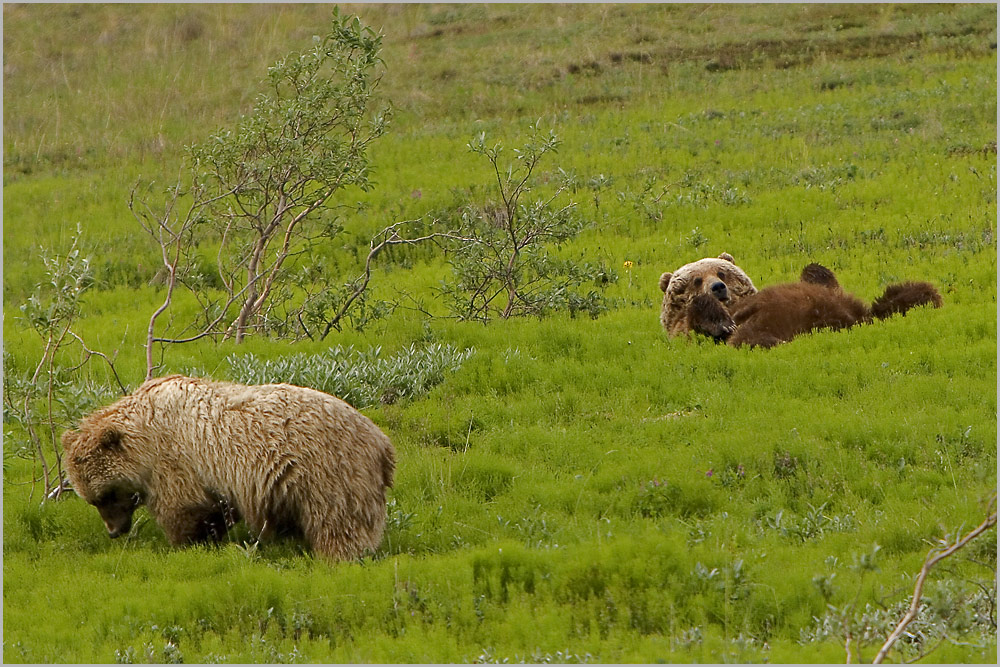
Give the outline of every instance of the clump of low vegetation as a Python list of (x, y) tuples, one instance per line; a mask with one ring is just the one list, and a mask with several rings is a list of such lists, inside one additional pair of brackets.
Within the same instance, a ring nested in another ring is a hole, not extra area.
[(364, 351), (338, 345), (318, 354), (297, 353), (274, 359), (264, 359), (251, 354), (232, 354), (225, 358), (228, 368), (226, 375), (232, 380), (246, 384), (263, 384), (281, 382), (312, 388), (337, 396), (356, 407), (361, 408), (377, 404), (391, 404), (402, 398), (420, 397), (445, 379), (447, 374), (458, 370), (467, 359), (475, 353), (474, 349), (458, 350), (451, 345), (432, 344), (411, 344), (391, 356), (384, 355), (381, 346)]

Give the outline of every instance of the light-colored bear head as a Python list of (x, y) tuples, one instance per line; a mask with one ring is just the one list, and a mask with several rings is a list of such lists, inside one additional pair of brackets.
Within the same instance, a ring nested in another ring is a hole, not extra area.
[(121, 425), (117, 424), (106, 414), (98, 414), (84, 420), (79, 430), (70, 430), (63, 433), (61, 439), (64, 451), (67, 475), (75, 493), (89, 503), (97, 508), (111, 537), (115, 538), (130, 532), (133, 511), (145, 501), (142, 480), (146, 466), (142, 465), (129, 446), (127, 436)]
[(663, 273), (659, 281), (660, 288), (664, 293), (660, 317), (661, 323), (671, 337), (687, 333), (691, 330), (688, 320), (688, 306), (697, 295), (704, 293), (712, 294), (730, 308), (743, 298), (758, 292), (751, 280), (743, 270), (735, 264), (732, 256), (724, 252), (717, 258), (705, 258), (684, 265), (672, 273)]

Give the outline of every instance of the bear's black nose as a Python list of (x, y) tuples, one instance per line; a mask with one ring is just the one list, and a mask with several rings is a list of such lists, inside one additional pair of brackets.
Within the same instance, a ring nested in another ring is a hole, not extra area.
[(130, 531), (132, 521), (130, 516), (128, 519), (117, 524), (106, 523), (110, 539), (115, 539), (126, 534)]
[(712, 294), (720, 301), (724, 301), (728, 300), (728, 290), (726, 284), (720, 280), (711, 285)]

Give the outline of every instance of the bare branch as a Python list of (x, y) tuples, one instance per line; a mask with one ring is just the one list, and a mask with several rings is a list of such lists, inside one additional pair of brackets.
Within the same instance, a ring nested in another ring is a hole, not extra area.
[[(145, 200), (138, 202), (145, 208), (145, 212), (139, 213), (135, 207), (135, 193), (138, 183), (130, 191), (128, 206), (133, 215), (146, 232), (151, 235), (160, 247), (162, 264), (167, 271), (167, 291), (163, 302), (151, 315), (147, 329), (146, 346), (146, 380), (151, 378), (155, 367), (153, 361), (153, 343), (156, 342), (155, 327), (157, 319), (171, 304), (178, 277), (178, 269), (185, 246), (185, 237), (203, 210), (212, 204), (234, 193), (238, 185), (218, 194), (204, 198), (196, 196), (181, 219), (173, 219), (173, 212), (181, 192), (180, 183), (171, 190), (172, 194), (166, 203), (163, 216), (155, 216)], [(153, 218), (157, 223), (155, 231), (152, 225), (146, 223), (147, 218)]]
[[(109, 359), (106, 354), (89, 349), (81, 337), (69, 329), (68, 334), (76, 339), (80, 344), (85, 356), (83, 360), (78, 366), (68, 369), (70, 371), (74, 371), (87, 363), (92, 356), (97, 356), (103, 359), (108, 365), (123, 395), (128, 393), (118, 374), (114, 364), (115, 359)], [(117, 357), (117, 350), (114, 356)]]
[[(33, 426), (31, 417), (32, 413), (31, 402), (35, 396), (34, 389), (25, 392), (24, 403), (25, 426), (30, 439), (35, 446), (36, 451), (42, 472), (42, 480), (47, 490), (49, 484), (49, 465), (40, 439)], [(50, 334), (45, 342), (42, 355), (30, 381), (30, 387), (34, 387), (52, 352), (53, 342)], [(34, 482), (31, 489), (34, 493)]]
[(49, 492), (46, 497), (47, 500), (56, 500), (60, 499), (63, 493), (73, 490), (71, 485), (67, 479), (64, 479)]
[[(292, 234), (295, 228), (302, 220), (325, 202), (332, 194), (334, 190), (327, 190), (323, 195), (297, 214), (288, 224), (284, 236), (281, 247), (273, 264), (267, 272), (268, 274), (259, 296), (250, 306), (250, 312), (258, 312), (271, 293), (273, 283), (281, 267), (289, 255), (290, 246)], [(282, 216), (287, 208), (279, 206), (280, 213)]]
[[(417, 219), (393, 223), (373, 236), (370, 245), (370, 251), (366, 258), (363, 271), (353, 283), (355, 287), (350, 294), (327, 324), (319, 339), (324, 339), (332, 329), (337, 327), (340, 321), (357, 299), (364, 293), (370, 281), (373, 261), (384, 248), (396, 245), (413, 245), (430, 240), (443, 239), (456, 240), (469, 243), (477, 241), (475, 239), (461, 236), (453, 232), (437, 232), (414, 238), (404, 238), (399, 236), (398, 231), (403, 225), (415, 223)], [(378, 238), (383, 239), (376, 244)]]
[[(918, 575), (910, 605), (908, 610), (886, 641), (874, 659), (872, 664), (881, 664), (889, 651), (903, 633), (908, 625), (916, 618), (925, 581), (932, 567), (940, 561), (949, 557), (962, 548), (979, 535), (996, 525), (997, 517), (996, 509), (977, 527), (946, 548), (937, 547), (929, 553)], [(996, 494), (990, 502), (995, 508), (996, 500)]]

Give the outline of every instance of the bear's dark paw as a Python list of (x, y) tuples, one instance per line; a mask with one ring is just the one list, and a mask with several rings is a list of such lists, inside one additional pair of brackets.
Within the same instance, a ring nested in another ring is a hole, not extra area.
[(697, 333), (709, 336), (718, 342), (725, 342), (733, 333), (737, 326), (723, 304), (716, 298), (709, 294), (701, 294), (694, 298), (689, 306), (688, 319), (691, 329)]
[(732, 323), (722, 325), (720, 334), (712, 337), (718, 343), (725, 343), (737, 329), (737, 324)]

